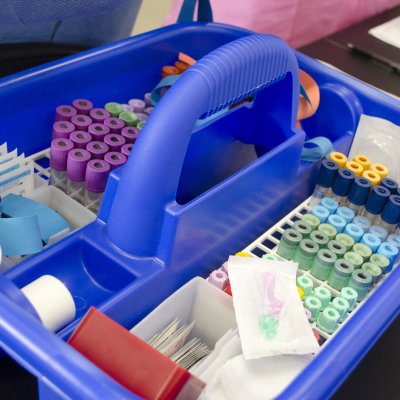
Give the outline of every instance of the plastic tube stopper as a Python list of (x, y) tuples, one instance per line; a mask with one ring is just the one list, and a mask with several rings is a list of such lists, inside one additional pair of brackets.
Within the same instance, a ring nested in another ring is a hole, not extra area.
[(336, 195), (341, 197), (346, 196), (347, 196), (353, 183), (355, 178), (355, 173), (350, 170), (346, 168), (341, 168), (343, 169), (339, 169), (332, 187), (332, 192)]
[(381, 179), (379, 175), (375, 172), (370, 170), (364, 170), (362, 176), (370, 181), (372, 186), (373, 187), (379, 184)]
[(361, 256), (362, 257), (364, 262), (368, 261), (371, 255), (372, 255), (372, 251), (371, 248), (366, 245), (362, 243), (356, 243), (353, 247), (352, 251)]
[(354, 158), (354, 160), (362, 166), (364, 170), (368, 169), (371, 163), (371, 160), (366, 156), (361, 154), (357, 154)]
[(363, 229), (359, 226), (354, 223), (351, 223), (346, 225), (344, 232), (353, 238), (355, 242), (359, 242), (361, 239), (364, 233)]
[(353, 223), (358, 226), (364, 231), (362, 232), (368, 232), (371, 226), (371, 222), (368, 218), (359, 215), (354, 218)]
[(326, 197), (321, 200), (320, 205), (324, 207), (328, 210), (330, 214), (334, 214), (336, 211), (338, 207), (338, 202), (332, 198)]
[(298, 262), (300, 269), (305, 270), (309, 270), (315, 257), (319, 250), (319, 246), (313, 241), (309, 239), (303, 239), (297, 248), (293, 257), (294, 261)]
[(262, 259), (274, 261), (279, 259), (275, 256), (276, 255), (269, 253), (267, 253), (263, 255), (262, 258)]
[(340, 297), (344, 298), (345, 299), (349, 302), (350, 308), (349, 306), (349, 311), (351, 311), (355, 308), (358, 295), (358, 293), (351, 287), (347, 287), (349, 286), (341, 288)]
[(310, 239), (314, 241), (320, 248), (322, 248), (326, 247), (329, 241), (329, 238), (324, 232), (317, 230), (310, 233)]
[(381, 254), (388, 258), (389, 262), (388, 269), (387, 267), (387, 272), (388, 272), (392, 269), (393, 264), (397, 257), (399, 253), (399, 249), (395, 246), (392, 244), (388, 242), (382, 242), (377, 251), (378, 254)]
[(303, 238), (299, 232), (294, 229), (290, 228), (290, 229), (285, 230), (278, 245), (277, 252), (278, 255), (288, 260), (292, 260), (295, 253), (297, 247), (300, 243)]
[(124, 122), (126, 126), (136, 126), (139, 120), (137, 114), (134, 112), (127, 112), (123, 111), (119, 114), (119, 118)]
[(353, 272), (349, 281), (348, 286), (356, 290), (357, 294), (357, 301), (362, 301), (366, 296), (368, 291), (372, 284), (372, 278), (371, 274), (367, 271), (361, 269), (357, 269)]
[(110, 128), (105, 125), (101, 123), (92, 123), (88, 128), (88, 132), (92, 137), (94, 142), (95, 141), (103, 141), (105, 136), (109, 134), (110, 132)]
[(381, 240), (376, 235), (372, 235), (374, 234), (368, 232), (364, 234), (360, 242), (366, 245), (371, 249), (373, 253), (375, 253), (379, 247), (381, 243)]
[(317, 321), (317, 326), (323, 331), (330, 334), (334, 332), (337, 328), (339, 323), (340, 317), (340, 315), (338, 311), (332, 307), (328, 307), (322, 311), (318, 316)]
[(348, 235), (343, 233), (339, 233), (336, 237), (335, 239), (345, 245), (347, 251), (349, 251), (353, 246), (355, 242), (353, 238), (352, 237)]
[(355, 161), (347, 161), (346, 164), (346, 168), (347, 168), (353, 172), (357, 177), (361, 176), (364, 169), (363, 169), (362, 165)]
[(372, 254), (369, 261), (376, 265), (382, 270), (382, 274), (385, 274), (390, 263), (390, 260), (385, 256), (381, 254), (375, 253), (377, 254)]
[(118, 117), (119, 115), (123, 110), (121, 104), (116, 102), (109, 102), (105, 104), (104, 108), (110, 113), (112, 117)]
[(380, 176), (381, 179), (385, 178), (388, 174), (389, 172), (388, 168), (382, 164), (375, 163), (370, 166), (370, 170), (376, 173)]
[(93, 107), (93, 103), (90, 101), (86, 99), (75, 99), (72, 103), (73, 107), (77, 110), (79, 114), (88, 115)]
[(388, 189), (392, 194), (396, 194), (396, 190), (398, 189), (398, 185), (396, 181), (392, 179), (385, 177), (387, 178), (383, 178), (381, 182), (381, 185)]
[(317, 229), (317, 228), (320, 223), (320, 221), (318, 217), (312, 214), (306, 214), (302, 216), (302, 221), (306, 222), (312, 229), (313, 230)]
[(105, 125), (109, 128), (111, 133), (113, 133), (120, 134), (122, 130), (125, 126), (125, 122), (121, 119), (116, 117), (110, 117), (104, 121), (104, 125)]
[(328, 306), (331, 299), (331, 293), (329, 289), (325, 287), (321, 286), (317, 286), (313, 291), (313, 296), (317, 297), (321, 302), (322, 306), (322, 308), (324, 308)]
[(395, 246), (400, 250), (400, 235), (394, 234), (390, 234), (387, 238), (387, 242)]
[(329, 216), (327, 222), (335, 228), (337, 233), (339, 233), (343, 232), (344, 229), (347, 224), (346, 220), (342, 217), (340, 215), (334, 214)]
[(339, 322), (343, 322), (346, 316), (350, 306), (348, 301), (346, 299), (339, 297), (337, 297), (332, 300), (331, 305), (339, 314), (340, 316)]
[(352, 222), (355, 217), (355, 213), (351, 208), (343, 206), (341, 206), (336, 210), (336, 214), (340, 216), (345, 219), (346, 223), (347, 224)]
[(329, 156), (329, 159), (337, 163), (340, 168), (344, 168), (347, 161), (347, 157), (342, 153), (338, 152), (331, 152)]
[(92, 119), (87, 115), (81, 114), (77, 114), (71, 118), (71, 123), (75, 124), (76, 129), (74, 130), (87, 131), (89, 126), (93, 123)]
[(320, 300), (317, 297), (313, 296), (307, 296), (304, 301), (304, 307), (310, 311), (311, 313), (311, 321), (314, 322), (317, 318), (322, 308), (322, 304)]
[(72, 117), (73, 116), (77, 114), (77, 110), (73, 107), (68, 105), (61, 105), (56, 108), (55, 115), (55, 121), (70, 121)]
[(348, 200), (352, 203), (358, 205), (358, 206), (363, 205), (366, 203), (369, 193), (371, 189), (372, 185), (371, 181), (367, 179), (364, 177), (356, 177), (352, 185), (348, 196)]
[(55, 139), (51, 142), (50, 153), (50, 165), (52, 169), (59, 171), (65, 171), (67, 166), (67, 159), (69, 151), (73, 149), (73, 142), (68, 139), (61, 138), (59, 139)]
[(326, 188), (330, 188), (332, 185), (337, 172), (339, 168), (338, 164), (332, 160), (324, 159), (321, 164), (317, 180), (317, 184)]
[(370, 262), (367, 262), (362, 265), (362, 270), (369, 272), (372, 277), (372, 284), (374, 284), (378, 282), (382, 275), (382, 270), (376, 265)]
[(318, 230), (325, 233), (331, 241), (332, 240), (333, 240), (337, 234), (337, 231), (335, 227), (331, 225), (326, 223), (323, 223), (318, 226)]
[(330, 273), (328, 278), (328, 282), (331, 287), (337, 290), (341, 290), (342, 288), (346, 286), (354, 270), (353, 264), (349, 261), (342, 258), (336, 261), (333, 268)]
[(59, 120), (61, 121), (57, 121), (53, 124), (52, 135), (52, 139), (60, 139), (65, 138), (63, 139), (68, 139), (71, 133), (75, 130), (75, 125), (68, 121)]
[(369, 233), (373, 234), (373, 235), (378, 237), (382, 242), (385, 241), (388, 234), (388, 231), (384, 227), (376, 225), (374, 225), (369, 228)]
[(303, 290), (304, 296), (306, 296), (310, 295), (313, 289), (313, 283), (312, 279), (307, 276), (303, 275), (301, 275), (297, 277), (296, 282), (297, 286), (301, 288)]
[(67, 164), (67, 175), (69, 180), (76, 182), (82, 182), (85, 180), (85, 176), (86, 168), (88, 163), (91, 158), (91, 154), (87, 150), (83, 149), (73, 149), (68, 153)]
[(102, 123), (107, 119), (111, 117), (111, 115), (106, 109), (102, 108), (92, 108), (94, 109), (90, 110), (89, 115), (95, 123)]
[(342, 258), (346, 252), (347, 251), (346, 246), (339, 241), (335, 240), (332, 240), (328, 243), (327, 248), (335, 254), (336, 254), (337, 258)]
[(329, 211), (324, 207), (320, 205), (314, 205), (311, 210), (311, 214), (317, 217), (320, 221), (320, 223), (325, 223), (330, 214), (329, 215)]
[(87, 144), (91, 141), (92, 141), (92, 136), (88, 132), (82, 131), (75, 131), (71, 133), (70, 138), (70, 139), (73, 143), (75, 148), (81, 148), (85, 149)]
[(303, 238), (307, 238), (310, 234), (312, 231), (312, 229), (310, 225), (304, 221), (300, 220), (299, 220), (294, 223), (293, 228), (294, 229), (303, 235)]
[(363, 264), (364, 260), (360, 255), (352, 251), (350, 252), (345, 253), (344, 258), (352, 263), (355, 269), (357, 269), (361, 268), (362, 264)]
[(220, 270), (215, 270), (209, 275), (208, 282), (222, 290), (224, 290), (227, 285), (228, 281), (228, 276), (224, 271)]
[(322, 249), (318, 251), (317, 255), (313, 261), (310, 272), (316, 278), (320, 280), (327, 280), (327, 279), (332, 268), (338, 257), (331, 251), (327, 249)]
[(398, 195), (391, 195), (387, 201), (385, 205), (381, 214), (381, 219), (385, 222), (389, 224), (396, 224), (399, 222), (400, 216), (400, 196)]

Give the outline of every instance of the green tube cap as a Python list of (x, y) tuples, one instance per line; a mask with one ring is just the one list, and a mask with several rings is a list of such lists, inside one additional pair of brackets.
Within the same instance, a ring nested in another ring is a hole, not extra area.
[(346, 286), (354, 270), (353, 264), (349, 261), (342, 258), (336, 261), (333, 268), (330, 273), (328, 280), (329, 285), (333, 288), (337, 290), (341, 290), (342, 288)]
[(362, 265), (361, 269), (370, 273), (372, 277), (372, 284), (374, 284), (378, 282), (382, 275), (382, 271), (377, 265), (370, 262), (367, 262)]
[(349, 306), (349, 311), (351, 311), (355, 308), (358, 295), (358, 293), (352, 288), (347, 286), (342, 288), (339, 296), (345, 299), (349, 302), (350, 308)]
[(294, 261), (298, 262), (300, 269), (305, 270), (309, 270), (316, 255), (319, 250), (319, 246), (313, 241), (309, 239), (303, 239), (300, 244), (296, 249), (293, 259)]
[(382, 271), (382, 274), (385, 274), (388, 267), (390, 263), (389, 259), (385, 256), (380, 254), (374, 253), (376, 254), (372, 254), (369, 261), (374, 264), (378, 266)]
[(278, 245), (277, 252), (278, 255), (288, 260), (292, 260), (296, 250), (302, 239), (302, 235), (294, 229), (290, 228), (285, 230)]
[(320, 300), (314, 296), (307, 296), (304, 302), (304, 307), (310, 311), (311, 313), (311, 321), (314, 322), (317, 318), (319, 314), (322, 307), (322, 304)]
[(320, 280), (327, 280), (331, 270), (333, 266), (337, 259), (337, 256), (331, 251), (327, 249), (322, 249), (318, 251), (318, 252), (311, 266), (310, 273), (316, 278)]
[(342, 258), (346, 252), (347, 250), (346, 246), (339, 241), (335, 240), (332, 240), (328, 243), (327, 248), (330, 250), (334, 253), (335, 253), (338, 258)]
[(116, 102), (108, 102), (110, 103), (106, 103), (104, 107), (113, 117), (118, 117), (121, 112), (123, 112), (123, 110), (121, 104)]
[(310, 237), (311, 241), (312, 240), (319, 245), (320, 248), (322, 248), (326, 247), (329, 241), (329, 238), (325, 233), (318, 230), (311, 232)]
[(318, 225), (318, 230), (325, 233), (329, 238), (331, 240), (333, 240), (337, 234), (337, 231), (335, 227), (329, 224), (325, 223)]
[(317, 286), (313, 291), (313, 296), (317, 297), (321, 302), (322, 306), (323, 309), (329, 305), (331, 298), (331, 293), (329, 289), (325, 287), (321, 286)]
[(133, 112), (128, 112), (124, 111), (119, 114), (119, 118), (124, 121), (127, 126), (136, 126), (139, 120), (137, 115)]
[(299, 220), (295, 222), (293, 226), (293, 229), (297, 230), (298, 232), (302, 234), (303, 238), (308, 238), (313, 229), (311, 227), (308, 223), (302, 220)]
[(343, 233), (338, 233), (340, 234), (336, 235), (336, 240), (340, 242), (346, 246), (347, 251), (350, 251), (352, 248), (355, 242), (353, 238), (352, 237), (348, 235)]
[(278, 258), (273, 254), (267, 253), (263, 255), (262, 258), (262, 259), (271, 260), (271, 261), (274, 260), (278, 260)]
[(306, 214), (302, 216), (302, 221), (306, 222), (312, 229), (312, 230), (316, 230), (318, 226), (320, 223), (320, 221), (318, 217), (312, 214)]
[(334, 298), (331, 303), (331, 306), (339, 313), (340, 317), (339, 322), (343, 322), (349, 310), (350, 306), (349, 302), (345, 299), (339, 296)]
[(371, 248), (366, 245), (362, 243), (356, 243), (351, 250), (362, 257), (364, 262), (367, 262), (372, 254), (372, 252)]
[(312, 279), (307, 276), (303, 275), (299, 275), (296, 280), (297, 286), (301, 288), (303, 290), (304, 294), (305, 297), (309, 296), (311, 293), (313, 289), (313, 283)]
[(350, 261), (353, 265), (355, 269), (360, 269), (362, 265), (364, 262), (363, 258), (358, 254), (354, 252), (349, 252), (345, 253), (344, 258), (345, 259), (348, 261)]
[(355, 289), (358, 295), (357, 297), (357, 301), (362, 301), (365, 297), (372, 283), (372, 278), (371, 274), (367, 271), (360, 269), (355, 269), (357, 270), (353, 271), (352, 275), (349, 281), (348, 286), (353, 288), (354, 289)]
[(317, 322), (317, 326), (323, 331), (327, 333), (332, 334), (337, 328), (339, 323), (340, 317), (340, 315), (338, 311), (332, 307), (327, 307), (318, 315)]

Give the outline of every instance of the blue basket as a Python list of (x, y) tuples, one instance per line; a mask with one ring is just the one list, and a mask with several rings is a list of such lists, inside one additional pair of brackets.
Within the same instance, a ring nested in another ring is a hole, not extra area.
[[(61, 340), (69, 336), (89, 307), (93, 305), (126, 327), (132, 327), (172, 292), (196, 275), (205, 276), (231, 254), (243, 248), (310, 194), (318, 166), (300, 161), (305, 132), (294, 127), (299, 93), (298, 65), (315, 78), (321, 89), (321, 105), (316, 115), (302, 123), (309, 137), (324, 135), (333, 140), (336, 151), (348, 151), (361, 113), (382, 117), (400, 125), (400, 106), (399, 102), (357, 81), (291, 50), (276, 37), (257, 36), (239, 41), (214, 53), (187, 71), (164, 97), (146, 124), (126, 166), (113, 172), (109, 180), (98, 220), (5, 273), (9, 286), (22, 287), (44, 274), (54, 275), (65, 283), (76, 300), (78, 311), (76, 319), (56, 335), (49, 333), (31, 316), (11, 301), (4, 288), (0, 294), (0, 341), (4, 350), (39, 378), (41, 398), (136, 398)], [(198, 59), (228, 42), (247, 36), (253, 32), (218, 24), (186, 23), (165, 28), (105, 46), (0, 80), (1, 141), (7, 140), (10, 148), (17, 147), (29, 155), (49, 146), (54, 107), (80, 97), (91, 99), (97, 107), (111, 100), (126, 102), (129, 98), (142, 96), (157, 84), (162, 66), (173, 62), (180, 50)], [(331, 394), (396, 315), (400, 304), (395, 295), (400, 286), (397, 269), (349, 323), (313, 361), (300, 377), (286, 390), (287, 398), (324, 398)], [(256, 93), (255, 100), (237, 107), (219, 119), (192, 132), (197, 119), (211, 111), (236, 102)], [(363, 330), (367, 320), (372, 330)], [(252, 80), (243, 80), (244, 75), (251, 76)]]

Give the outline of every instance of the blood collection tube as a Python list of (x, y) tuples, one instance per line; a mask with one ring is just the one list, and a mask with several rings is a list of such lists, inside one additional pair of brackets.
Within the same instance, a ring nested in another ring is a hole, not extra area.
[(104, 160), (108, 162), (110, 165), (111, 170), (113, 170), (117, 168), (126, 163), (127, 159), (127, 158), (124, 154), (117, 152), (109, 152), (104, 156)]
[(133, 107), (133, 111), (136, 113), (143, 113), (146, 107), (146, 102), (140, 99), (132, 99), (128, 101), (128, 104)]
[(89, 116), (81, 114), (77, 114), (71, 118), (71, 122), (75, 125), (76, 129), (76, 130), (87, 131), (89, 126), (91, 125), (93, 121), (92, 120)]
[(80, 148), (85, 149), (87, 145), (91, 140), (92, 142), (92, 137), (88, 132), (82, 131), (75, 131), (71, 133), (70, 138), (74, 145), (74, 148)]
[(127, 143), (135, 143), (136, 140), (139, 135), (140, 131), (140, 129), (136, 127), (124, 127), (121, 132), (121, 135), (125, 138)]
[(122, 146), (126, 143), (126, 139), (121, 135), (117, 134), (108, 134), (110, 135), (106, 135), (104, 139), (104, 143), (108, 145), (111, 152), (118, 152), (120, 151)]
[(68, 121), (57, 121), (53, 124), (52, 135), (52, 139), (67, 138), (69, 138), (70, 134), (75, 130), (75, 125)]
[(348, 197), (346, 205), (350, 208), (357, 214), (360, 208), (365, 205), (370, 191), (372, 186), (371, 181), (363, 177), (356, 177), (351, 187)]
[(56, 108), (55, 115), (55, 121), (70, 121), (72, 116), (73, 116), (77, 114), (77, 110), (73, 107), (68, 105), (61, 105)]
[(85, 185), (84, 187), (86, 169), (88, 162), (91, 158), (91, 154), (87, 150), (83, 149), (73, 149), (68, 153), (67, 164), (67, 194), (72, 198), (81, 204), (84, 204), (84, 197)]
[(373, 188), (369, 195), (368, 199), (362, 212), (362, 216), (366, 217), (373, 225), (376, 218), (381, 212), (386, 202), (390, 195), (390, 191), (382, 186), (378, 185)]
[(64, 192), (66, 192), (66, 186), (67, 180), (66, 175), (67, 163), (67, 159), (69, 151), (73, 149), (73, 143), (70, 139), (61, 138), (59, 139), (55, 139), (51, 142), (50, 153), (50, 184), (58, 188)]
[(387, 231), (387, 235), (393, 233), (400, 220), (400, 196), (396, 195), (391, 195), (386, 202), (382, 212), (378, 218), (377, 217), (376, 225), (383, 227)]
[(347, 201), (347, 197), (355, 178), (355, 173), (350, 170), (346, 168), (340, 168), (335, 178), (332, 188), (332, 194), (330, 197), (337, 201), (339, 205), (343, 204)]
[(109, 118), (104, 121), (104, 125), (105, 125), (109, 128), (111, 133), (120, 133), (123, 128), (124, 128), (125, 124), (125, 123), (122, 119), (114, 117), (110, 117), (112, 118)]
[(94, 159), (103, 159), (106, 153), (110, 151), (108, 145), (103, 142), (99, 141), (92, 141), (87, 144), (86, 149), (91, 154), (91, 158)]
[(90, 112), (93, 107), (93, 103), (90, 101), (86, 99), (75, 99), (72, 103), (73, 107), (77, 110), (78, 114), (89, 115)]
[(103, 108), (92, 108), (94, 109), (90, 110), (89, 115), (92, 119), (94, 123), (102, 123), (107, 119), (111, 117), (111, 115), (108, 111)]

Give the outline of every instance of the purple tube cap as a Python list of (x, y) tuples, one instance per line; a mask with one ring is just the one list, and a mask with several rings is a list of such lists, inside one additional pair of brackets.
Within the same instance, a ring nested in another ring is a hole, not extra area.
[(124, 145), (121, 148), (121, 153), (125, 155), (126, 157), (130, 157), (129, 156), (133, 147), (133, 145), (132, 143), (128, 143)]
[(83, 131), (75, 131), (71, 133), (70, 138), (70, 139), (73, 143), (75, 148), (80, 148), (85, 149), (87, 144), (88, 143), (92, 140), (92, 136), (87, 132)]
[(112, 133), (119, 133), (125, 125), (124, 121), (116, 117), (112, 117), (105, 120), (104, 123), (109, 128)]
[(123, 154), (119, 152), (110, 152), (105, 155), (104, 160), (110, 164), (111, 170), (113, 170), (124, 164), (127, 160), (127, 157)]
[(124, 138), (125, 137), (127, 143), (134, 143), (139, 135), (141, 130), (139, 128), (135, 127), (129, 127), (131, 126), (127, 127), (124, 127), (121, 132), (121, 134)]
[(102, 123), (107, 119), (111, 117), (111, 115), (108, 111), (103, 108), (92, 108), (94, 109), (90, 110), (89, 115), (92, 119), (93, 121), (98, 123)]
[(78, 99), (75, 99), (72, 103), (73, 106), (78, 112), (80, 114), (88, 115), (90, 111), (93, 107), (93, 103), (90, 101), (86, 99), (80, 99), (82, 98)]
[(69, 138), (70, 134), (75, 130), (75, 128), (74, 124), (68, 121), (58, 121), (53, 124), (52, 134), (52, 138), (54, 139), (61, 138)]
[(77, 114), (71, 118), (71, 122), (76, 126), (77, 130), (87, 130), (87, 128), (91, 125), (93, 121), (92, 120), (89, 116), (81, 114)]
[(146, 107), (146, 102), (140, 99), (132, 99), (128, 101), (128, 104), (133, 107), (135, 113), (140, 112), (138, 113), (142, 113)]
[(67, 159), (69, 151), (73, 149), (74, 146), (72, 141), (68, 139), (62, 138), (55, 139), (51, 142), (50, 153), (50, 165), (52, 169), (59, 171), (65, 171), (67, 167)]
[(150, 93), (146, 93), (144, 96), (144, 100), (147, 106), (151, 106), (153, 105), (151, 101), (151, 93), (149, 92)]
[(108, 177), (111, 168), (109, 163), (103, 160), (90, 160), (87, 165), (85, 177), (85, 188), (89, 191), (95, 193), (100, 193), (104, 192)]
[(122, 135), (118, 134), (109, 134), (104, 137), (104, 143), (105, 143), (110, 147), (111, 151), (118, 151), (126, 142), (126, 140)]
[(76, 115), (77, 114), (77, 110), (73, 107), (69, 105), (61, 105), (57, 107), (56, 106), (55, 117), (55, 121), (70, 121), (72, 116)]
[(95, 140), (100, 140), (98, 141), (104, 140), (104, 137), (110, 133), (110, 128), (105, 125), (101, 123), (93, 123), (95, 124), (91, 124), (88, 128), (88, 131), (92, 136)]
[(92, 158), (97, 159), (103, 158), (104, 155), (108, 152), (109, 152), (109, 146), (103, 142), (99, 141), (92, 141), (87, 144), (86, 149), (86, 150), (90, 152), (92, 156)]
[(150, 116), (144, 113), (141, 113), (137, 112), (136, 114), (138, 118), (139, 121), (146, 121), (148, 118)]
[(67, 161), (67, 175), (69, 179), (73, 181), (78, 182), (84, 181), (87, 164), (91, 157), (90, 152), (84, 149), (73, 149), (69, 151)]
[(152, 107), (147, 107), (144, 111), (145, 114), (149, 115), (154, 111), (154, 107), (150, 106)]

